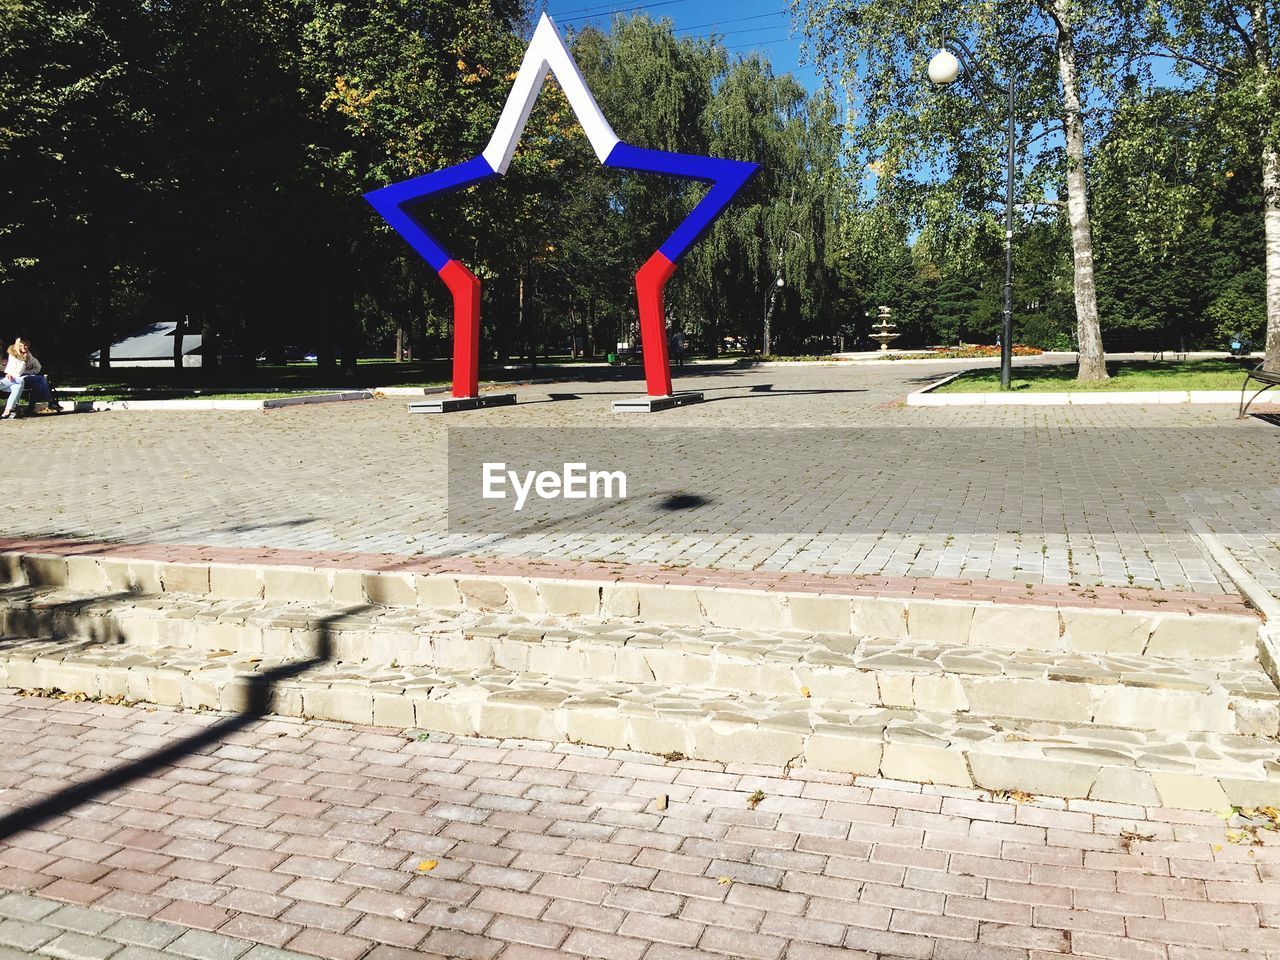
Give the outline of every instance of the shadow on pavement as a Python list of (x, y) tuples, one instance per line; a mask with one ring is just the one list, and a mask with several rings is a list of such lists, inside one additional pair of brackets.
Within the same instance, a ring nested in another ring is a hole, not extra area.
[[(4, 634), (0, 639), (0, 654), (31, 642), (62, 639), (75, 640), (87, 646), (101, 646), (124, 643), (125, 639), (114, 622), (107, 617), (95, 618), (88, 622), (92, 629), (85, 629), (85, 621), (77, 621), (77, 629), (73, 632), (67, 630), (69, 620), (75, 620), (88, 608), (98, 604), (129, 599), (139, 595), (126, 591), (50, 602), (39, 600), (40, 586), (11, 585), (0, 589), (0, 603), (4, 604)], [(7, 605), (12, 601), (21, 601), (28, 599), (36, 599), (30, 606), (18, 609)]]
[(867, 389), (859, 388), (826, 388), (804, 389), (774, 389), (772, 384), (759, 384), (749, 388), (748, 392), (731, 395), (721, 395), (703, 399), (706, 403), (746, 399), (764, 399), (776, 397), (867, 393)]
[(695, 509), (707, 505), (713, 501), (700, 495), (683, 493), (669, 495), (658, 503), (659, 510), (672, 511)]
[(274, 687), (279, 683), (301, 675), (333, 658), (332, 623), (345, 617), (370, 609), (370, 605), (357, 605), (319, 621), (316, 655), (308, 659), (287, 664), (247, 677), (249, 689), (245, 709), (184, 739), (77, 784), (26, 807), (11, 812), (0, 818), (0, 842), (22, 831), (34, 828), (110, 791), (118, 789), (139, 778), (148, 776), (184, 757), (207, 747), (261, 719), (268, 714)]

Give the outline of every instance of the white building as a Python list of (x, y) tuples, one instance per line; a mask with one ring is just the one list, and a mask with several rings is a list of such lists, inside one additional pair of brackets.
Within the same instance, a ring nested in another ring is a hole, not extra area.
[[(178, 326), (177, 322), (156, 322), (138, 329), (114, 342), (110, 350), (110, 366), (115, 367), (173, 367), (174, 337)], [(183, 335), (182, 352), (182, 367), (202, 367), (201, 349), (202, 339), (201, 334), (189, 332)], [(100, 351), (90, 353), (91, 366), (99, 366)]]

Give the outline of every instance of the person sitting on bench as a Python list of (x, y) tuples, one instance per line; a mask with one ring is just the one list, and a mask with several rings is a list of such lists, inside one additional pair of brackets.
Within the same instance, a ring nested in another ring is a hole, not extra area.
[[(46, 414), (56, 412), (50, 405), (52, 398), (52, 391), (47, 379), (41, 372), (42, 367), (39, 361), (31, 351), (29, 343), (25, 338), (19, 337), (8, 349), (8, 358), (4, 373), (4, 380), (10, 383), (22, 382), (25, 389), (30, 390), (34, 396), (36, 414)], [(16, 403), (16, 399), (12, 391), (4, 416), (8, 417)]]
[(12, 381), (0, 377), (0, 392), (8, 393), (8, 400), (5, 406), (3, 414), (0, 418), (6, 420), (17, 419), (18, 415), (15, 409), (23, 393), (24, 383), (22, 379)]

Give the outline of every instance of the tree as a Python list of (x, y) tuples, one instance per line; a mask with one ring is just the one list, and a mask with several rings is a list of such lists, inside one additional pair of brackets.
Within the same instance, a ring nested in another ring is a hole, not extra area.
[[(676, 38), (669, 21), (617, 17), (609, 34), (587, 29), (573, 38), (574, 55), (619, 137), (643, 147), (750, 160), (760, 164), (760, 171), (682, 262), (667, 292), (669, 320), (715, 349), (723, 335), (747, 336), (759, 343), (766, 297), (780, 272), (786, 285), (777, 300), (774, 326), (780, 342), (795, 346), (814, 334), (830, 334), (836, 212), (839, 195), (838, 130), (829, 98), (808, 96), (791, 75), (777, 75), (759, 56), (731, 57), (718, 39)], [(577, 214), (555, 221), (563, 232), (561, 250), (574, 252), (572, 275), (591, 278), (590, 288), (575, 295), (609, 311), (624, 340), (635, 323), (631, 276), (704, 193), (706, 186), (668, 177), (602, 170), (583, 142), (580, 156), (562, 169), (558, 188), (576, 195), (555, 205)], [(582, 251), (605, 250), (613, 257), (585, 264)], [(585, 198), (591, 198), (594, 215), (581, 216)]]
[(1063, 114), (1062, 118), (1066, 157), (1067, 213), (1070, 226), (1075, 274), (1074, 290), (1078, 323), (1079, 381), (1103, 380), (1107, 377), (1095, 287), (1093, 245), (1090, 225), (1085, 164), (1085, 130), (1081, 79), (1077, 53), (1080, 24), (1077, 12), (1080, 5), (1069, 0), (1040, 0), (1040, 9), (1048, 13), (1055, 26), (1059, 75), (1062, 87)]
[(384, 230), (361, 196), (371, 188), (461, 161), (478, 153), (494, 124), (510, 71), (518, 61), (519, 43), (513, 31), (524, 10), (520, 0), (448, 2), (444, 0), (375, 0), (359, 4), (338, 4), (322, 0), (302, 0), (293, 67), (301, 81), (301, 108), (309, 128), (298, 194), (309, 195), (308, 212), (319, 220), (313, 252), (316, 276), (330, 288), (324, 318), (331, 342), (341, 341), (344, 368), (353, 372), (359, 331), (356, 306), (374, 235)]
[(944, 275), (939, 282), (933, 320), (933, 328), (941, 342), (948, 344), (959, 344), (968, 336), (972, 336), (977, 332), (974, 320), (980, 289), (970, 271), (956, 270)]
[(1096, 147), (1093, 169), (1098, 251), (1106, 266), (1099, 276), (1099, 296), (1113, 329), (1127, 330), (1154, 345), (1155, 336), (1142, 337), (1142, 331), (1159, 331), (1161, 344), (1207, 343), (1221, 347), (1225, 338), (1204, 313), (1231, 283), (1240, 293), (1239, 278), (1260, 262), (1263, 249), (1262, 224), (1255, 214), (1261, 196), (1260, 175), (1249, 145), (1220, 136), (1219, 106), (1209, 92), (1193, 88), (1146, 88), (1136, 85), (1117, 101), (1110, 126)]
[(961, 95), (938, 96), (925, 79), (925, 62), (943, 36), (962, 27), (979, 61), (1019, 72), (1018, 111), (1025, 135), (1021, 145), (1024, 216), (1031, 217), (1043, 206), (1057, 206), (1062, 195), (1071, 229), (1080, 380), (1104, 379), (1106, 372), (1096, 298), (1093, 249), (1088, 201), (1086, 103), (1109, 82), (1129, 38), (1122, 18), (1109, 5), (1087, 0), (1043, 0), (1013, 9), (970, 0), (956, 4), (899, 0), (792, 0), (805, 25), (811, 51), (855, 97), (859, 108), (849, 141), (852, 168), (869, 171), (861, 186), (866, 203), (891, 207), (899, 217), (929, 231), (941, 247), (959, 248), (967, 231), (1002, 229), (990, 206), (1001, 191), (996, 177), (1004, 172), (1002, 117), (987, 116), (972, 89)]
[[(129, 9), (103, 8), (89, 0), (65, 3), (8, 0), (0, 4), (0, 155), (5, 163), (0, 206), (0, 294), (7, 303), (6, 314), (48, 331), (53, 350), (69, 332), (63, 316), (74, 316), (80, 345), (97, 342), (107, 361), (114, 328), (111, 311), (113, 281), (130, 272), (132, 214), (143, 198), (137, 175), (144, 124), (135, 111), (138, 82), (128, 42), (145, 42), (146, 30)], [(7, 339), (24, 332), (13, 328)]]
[(1265, 233), (1266, 317), (1265, 367), (1280, 371), (1280, 4), (1272, 0), (1151, 0), (1147, 8), (1147, 37), (1153, 57), (1173, 59), (1180, 74), (1199, 78), (1218, 103), (1222, 137), (1240, 137), (1252, 145), (1261, 176), (1261, 203)]
[[(45, 359), (64, 365), (133, 325), (189, 317), (186, 335), (204, 334), (205, 360), (284, 362), (288, 346), (314, 349), (327, 378), (340, 351), (348, 372), (366, 342), (391, 344), (400, 333), (443, 353), (450, 335), (449, 296), (433, 273), (367, 206), (363, 192), (474, 157), (488, 140), (525, 47), (526, 0), (376, 0), (359, 4), (314, 0), (0, 0), (0, 309), (40, 328)], [(638, 146), (755, 160), (764, 170), (686, 259), (667, 293), (672, 318), (714, 347), (722, 334), (759, 334), (761, 295), (780, 270), (788, 283), (778, 301), (779, 342), (792, 347), (842, 330), (836, 235), (840, 194), (839, 132), (830, 98), (813, 96), (758, 56), (732, 56), (718, 39), (676, 37), (670, 23), (623, 16), (609, 33), (586, 29), (573, 38), (574, 52), (618, 134)], [(486, 345), (535, 355), (576, 335), (610, 345), (635, 323), (634, 273), (704, 193), (703, 184), (601, 167), (555, 82), (549, 79), (507, 174), (412, 211), (484, 280)]]

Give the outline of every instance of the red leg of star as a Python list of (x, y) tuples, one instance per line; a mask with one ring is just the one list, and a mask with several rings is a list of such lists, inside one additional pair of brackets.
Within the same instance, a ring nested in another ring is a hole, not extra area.
[(647, 391), (650, 397), (671, 396), (672, 389), (664, 311), (664, 286), (675, 270), (675, 265), (660, 252), (656, 252), (637, 273), (636, 280), (642, 345)]
[(452, 393), (454, 397), (478, 397), (478, 381), (481, 285), (479, 279), (457, 260), (449, 260), (438, 273), (452, 294), (454, 307), (454, 347)]

